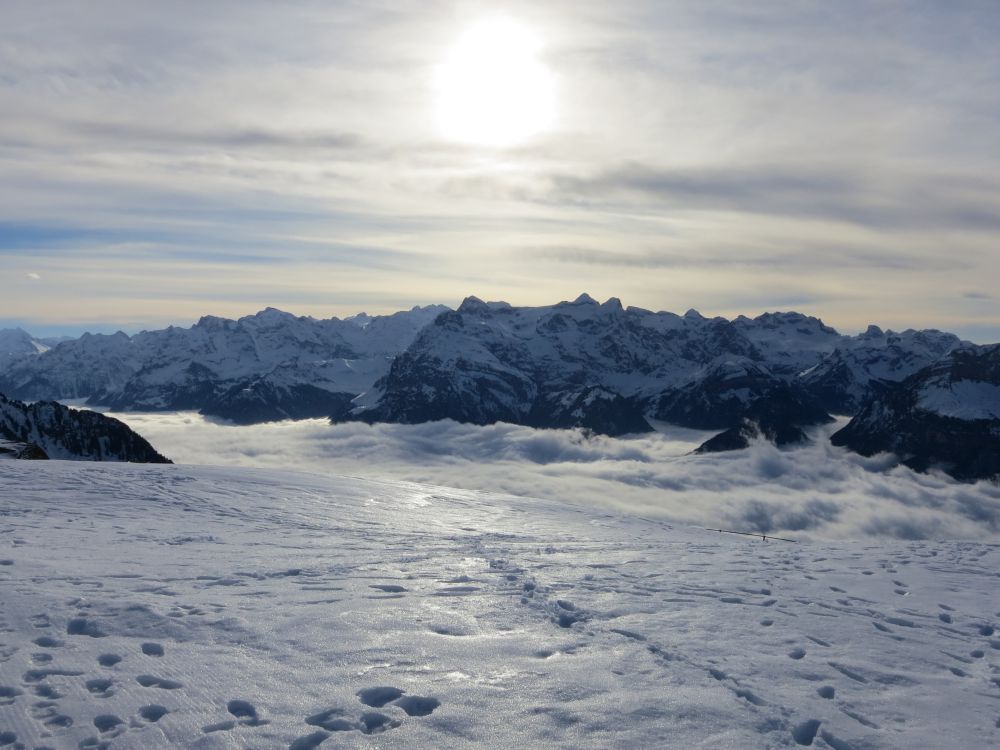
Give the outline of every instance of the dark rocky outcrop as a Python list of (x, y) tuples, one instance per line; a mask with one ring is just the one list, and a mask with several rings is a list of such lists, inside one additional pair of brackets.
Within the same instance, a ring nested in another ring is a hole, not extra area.
[[(92, 411), (72, 409), (55, 402), (39, 402), (28, 404), (7, 398), (0, 393), (0, 438), (16, 443), (33, 446), (43, 452), (48, 458), (77, 460), (152, 463), (171, 463), (168, 459), (161, 455), (144, 439), (120, 421)], [(35, 457), (41, 457), (36, 450), (30, 449)]]
[(868, 400), (847, 426), (833, 435), (832, 442), (866, 456), (884, 452), (896, 454), (904, 464), (921, 472), (935, 467), (960, 480), (1000, 479), (1000, 344), (982, 347), (964, 346), (935, 364), (921, 370), (898, 384), (886, 384)]

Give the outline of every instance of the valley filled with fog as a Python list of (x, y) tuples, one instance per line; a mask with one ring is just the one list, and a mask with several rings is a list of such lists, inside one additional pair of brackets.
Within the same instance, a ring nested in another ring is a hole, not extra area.
[(167, 413), (109, 413), (127, 423), (176, 463), (295, 469), (326, 474), (395, 479), (581, 503), (693, 525), (791, 535), (801, 538), (1000, 539), (1000, 486), (989, 482), (959, 483), (940, 473), (917, 474), (888, 456), (865, 458), (829, 444), (828, 436), (844, 421), (814, 430), (811, 443), (782, 449), (762, 441), (743, 451), (703, 455), (689, 454), (712, 433), (660, 425), (661, 432), (615, 439), (578, 430), (543, 430), (501, 423), (482, 427), (445, 420), (418, 425), (348, 423), (332, 425), (321, 419), (235, 426), (190, 412)]

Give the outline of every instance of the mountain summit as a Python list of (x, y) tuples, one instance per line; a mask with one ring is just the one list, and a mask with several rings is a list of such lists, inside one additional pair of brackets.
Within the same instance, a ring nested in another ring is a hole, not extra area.
[(82, 399), (118, 410), (196, 410), (239, 423), (319, 417), (342, 421), (416, 423), (447, 419), (478, 424), (506, 422), (542, 428), (583, 428), (610, 436), (649, 431), (651, 420), (724, 433), (702, 447), (706, 451), (739, 448), (760, 437), (781, 444), (803, 440), (808, 427), (829, 422), (832, 414), (858, 415), (836, 442), (862, 452), (898, 450), (913, 467), (943, 466), (962, 479), (994, 475), (1000, 469), (989, 455), (967, 466), (945, 450), (904, 440), (904, 436), (930, 435), (926, 440), (991, 443), (995, 419), (975, 413), (994, 384), (988, 364), (973, 378), (971, 360), (988, 362), (994, 354), (938, 330), (889, 331), (873, 325), (854, 337), (841, 334), (818, 318), (794, 311), (768, 312), (756, 317), (707, 317), (691, 309), (682, 315), (623, 306), (617, 297), (601, 302), (583, 293), (574, 299), (546, 306), (524, 307), (468, 296), (455, 311), (443, 306), (418, 307), (391, 315), (319, 320), (271, 308), (236, 320), (207, 316), (192, 327), (107, 336), (88, 334), (45, 350), (26, 334), (9, 335), (17, 352), (0, 361), (0, 390), (20, 399)]

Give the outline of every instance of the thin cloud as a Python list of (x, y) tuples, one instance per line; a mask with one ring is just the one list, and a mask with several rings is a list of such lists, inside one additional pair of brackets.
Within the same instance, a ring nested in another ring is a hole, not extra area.
[(714, 249), (704, 248), (697, 254), (671, 250), (648, 250), (641, 253), (631, 252), (616, 252), (583, 247), (563, 246), (533, 247), (521, 251), (524, 256), (549, 259), (560, 263), (645, 269), (698, 268), (736, 268), (753, 267), (757, 268), (792, 267), (809, 270), (848, 266), (859, 268), (911, 271), (922, 270), (929, 271), (955, 268), (955, 261), (933, 257), (924, 257), (872, 250), (866, 251), (840, 247), (815, 246), (812, 253), (779, 252), (742, 247), (736, 242)]
[(639, 198), (665, 205), (673, 210), (736, 211), (773, 216), (816, 219), (849, 223), (877, 229), (958, 229), (990, 233), (1000, 231), (1000, 183), (984, 184), (983, 180), (959, 174), (888, 175), (859, 164), (854, 168), (836, 165), (783, 165), (771, 163), (746, 166), (683, 168), (656, 168), (628, 162), (588, 177), (554, 174), (549, 177), (551, 191), (538, 196), (547, 202), (569, 202), (599, 205), (616, 199), (620, 202)]
[(367, 147), (364, 140), (358, 133), (323, 131), (314, 132), (290, 129), (240, 128), (209, 130), (157, 127), (146, 124), (100, 121), (67, 123), (67, 133), (86, 136), (90, 141), (125, 142), (157, 149), (168, 150), (176, 146), (192, 148), (241, 149), (285, 149), (300, 150), (312, 153), (328, 150), (341, 151), (358, 151)]
[[(785, 0), (751, 6), (697, 1), (507, 3), (506, 11), (539, 33), (559, 83), (558, 126), (543, 137), (500, 153), (444, 141), (435, 130), (431, 79), (442, 52), (482, 11), (477, 5), (300, 2), (279, 4), (255, 0), (72, 3), (39, 0), (6, 4), (0, 42), (0, 222), (81, 229), (51, 244), (40, 236), (0, 244), (9, 278), (0, 280), (0, 316), (51, 322), (56, 314), (101, 322), (190, 320), (217, 309), (217, 299), (241, 294), (244, 305), (283, 304), (319, 316), (357, 312), (345, 303), (369, 295), (389, 311), (417, 302), (456, 302), (471, 293), (521, 304), (543, 304), (587, 290), (649, 309), (733, 308), (746, 289), (761, 291), (755, 308), (797, 294), (822, 306), (808, 310), (843, 328), (878, 322), (963, 327), (992, 325), (962, 292), (1000, 274), (995, 245), (1000, 226), (997, 138), (1000, 10), (990, 2), (881, 4), (852, 0), (817, 5)], [(622, 258), (616, 264), (594, 254), (532, 254), (524, 248), (576, 246)], [(45, 274), (45, 291), (18, 295), (27, 269)], [(331, 243), (327, 264), (309, 244), (280, 238), (321, 237)], [(144, 248), (115, 258), (106, 245)], [(165, 293), (187, 298), (168, 305), (156, 301)], [(135, 292), (129, 300), (116, 290), (126, 282)]]

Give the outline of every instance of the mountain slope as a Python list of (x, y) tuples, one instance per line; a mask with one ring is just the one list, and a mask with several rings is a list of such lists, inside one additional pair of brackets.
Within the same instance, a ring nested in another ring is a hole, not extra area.
[(0, 329), (0, 367), (8, 366), (12, 361), (36, 355), (48, 350), (50, 347), (40, 340), (32, 336), (27, 332), (19, 328), (13, 329)]
[(193, 410), (242, 422), (330, 415), (348, 399), (364, 391), (387, 371), (392, 357), (404, 349), (423, 326), (446, 308), (432, 306), (389, 315), (367, 318), (361, 326), (358, 321), (299, 317), (271, 308), (235, 321), (206, 315), (189, 329), (175, 327), (128, 336), (120, 332), (111, 336), (86, 334), (78, 340), (64, 342), (36, 357), (17, 361), (0, 373), (0, 390), (20, 399), (82, 399), (118, 410)]
[(955, 335), (933, 330), (918, 331), (908, 330), (901, 333), (884, 332), (876, 326), (870, 326), (866, 332), (843, 341), (817, 364), (801, 374), (798, 382), (814, 396), (826, 410), (840, 414), (855, 414), (872, 391), (873, 384), (878, 385), (900, 381), (944, 356), (962, 343)]
[(37, 402), (29, 405), (0, 395), (0, 438), (24, 444), (32, 444), (41, 448), (49, 458), (91, 461), (116, 461), (146, 463), (169, 463), (168, 459), (159, 454), (148, 442), (120, 421), (91, 411), (71, 409), (54, 402)]
[(843, 336), (817, 318), (794, 312), (769, 312), (754, 318), (707, 318), (692, 309), (683, 315), (625, 307), (615, 297), (602, 304), (583, 294), (575, 300), (542, 307), (520, 307), (468, 297), (456, 311), (435, 305), (386, 316), (357, 315), (343, 320), (297, 317), (272, 308), (235, 320), (206, 316), (193, 326), (137, 334), (87, 335), (38, 354), (0, 363), (0, 390), (20, 399), (82, 399), (120, 411), (194, 410), (240, 423), (320, 417), (381, 422), (416, 423), (444, 419), (480, 424), (500, 421), (546, 428), (580, 427), (611, 435), (648, 431), (647, 417), (694, 428), (739, 429), (754, 403), (775, 392), (794, 393), (800, 414), (786, 413), (787, 426), (794, 431), (824, 420), (828, 411), (854, 413), (875, 386), (898, 381), (938, 359), (960, 343), (956, 337), (936, 331), (883, 332), (874, 327), (859, 336)]
[[(847, 337), (816, 319), (796, 313), (769, 313), (753, 318), (707, 318), (692, 310), (683, 315), (623, 307), (616, 298), (601, 304), (584, 294), (576, 300), (543, 307), (520, 307), (468, 297), (456, 311), (440, 316), (419, 335), (372, 390), (357, 400), (349, 417), (365, 421), (413, 423), (442, 419), (481, 424), (501, 421), (540, 427), (580, 426), (611, 435), (647, 430), (646, 416), (687, 427), (724, 430), (742, 425), (754, 403), (776, 392), (793, 394), (800, 413), (786, 412), (783, 419), (792, 430), (827, 421), (826, 403), (844, 404), (844, 394), (861, 397), (873, 383), (896, 380), (929, 363), (958, 343), (957, 337), (933, 331)], [(840, 384), (820, 376), (823, 364), (843, 350), (856, 353), (850, 380)]]
[(832, 437), (833, 444), (845, 446), (864, 455), (886, 452), (896, 453), (907, 466), (922, 471), (935, 467), (941, 468), (954, 477), (967, 480), (1000, 477), (1000, 345), (978, 347), (969, 345), (956, 350), (942, 360), (917, 372), (898, 384), (887, 385), (867, 402), (859, 413), (847, 426)]

